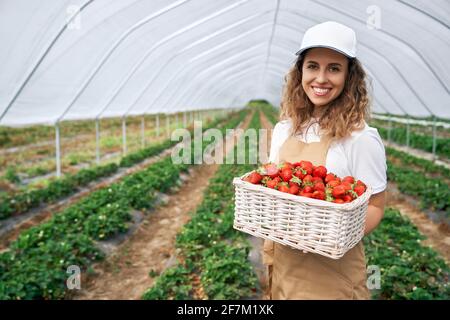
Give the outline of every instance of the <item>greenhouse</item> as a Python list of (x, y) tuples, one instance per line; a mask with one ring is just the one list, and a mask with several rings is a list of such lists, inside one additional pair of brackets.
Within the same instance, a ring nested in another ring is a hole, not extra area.
[(330, 0), (46, 0), (40, 1), (0, 0), (0, 119), (0, 300), (301, 300), (305, 299), (450, 300), (450, 2), (445, 0), (344, 1)]

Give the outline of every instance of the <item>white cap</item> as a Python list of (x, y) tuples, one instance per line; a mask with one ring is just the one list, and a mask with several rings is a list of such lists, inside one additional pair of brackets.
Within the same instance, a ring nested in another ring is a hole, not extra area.
[(332, 49), (345, 55), (351, 58), (356, 58), (356, 35), (354, 30), (342, 24), (332, 21), (328, 21), (313, 26), (306, 31), (303, 38), (300, 50), (295, 55), (299, 55), (306, 49), (317, 47), (322, 47)]

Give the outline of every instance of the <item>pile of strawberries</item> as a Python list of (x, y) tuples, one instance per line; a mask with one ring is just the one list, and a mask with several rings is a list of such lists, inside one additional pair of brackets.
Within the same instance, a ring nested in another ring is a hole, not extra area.
[(253, 184), (258, 184), (263, 185), (269, 188), (296, 195), (337, 203), (347, 203), (352, 201), (363, 194), (366, 190), (366, 185), (360, 180), (355, 181), (354, 177), (348, 176), (341, 179), (332, 173), (328, 173), (324, 166), (315, 166), (309, 161), (299, 161), (301, 162), (291, 163), (287, 162), (277, 165), (273, 163), (269, 163), (262, 166), (245, 177), (244, 180)]

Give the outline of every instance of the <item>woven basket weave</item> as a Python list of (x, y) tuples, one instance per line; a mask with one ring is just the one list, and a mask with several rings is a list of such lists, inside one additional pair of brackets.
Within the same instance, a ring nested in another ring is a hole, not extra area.
[(350, 203), (340, 204), (285, 193), (260, 185), (256, 185), (242, 180), (248, 173), (241, 177), (234, 178), (233, 183), (235, 187), (235, 207), (234, 228), (257, 237), (272, 240), (278, 243), (297, 249), (315, 253), (334, 259), (339, 259), (349, 250), (355, 246), (362, 238), (364, 234), (365, 222), (369, 199), (372, 192), (371, 186), (367, 186), (366, 192)]

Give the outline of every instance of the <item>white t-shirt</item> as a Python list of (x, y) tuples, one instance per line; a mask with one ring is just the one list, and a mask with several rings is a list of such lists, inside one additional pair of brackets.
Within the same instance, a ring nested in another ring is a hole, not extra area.
[[(346, 176), (352, 176), (362, 181), (373, 188), (373, 194), (381, 192), (385, 190), (387, 186), (387, 170), (385, 149), (381, 138), (376, 128), (369, 127), (365, 122), (365, 128), (359, 131), (353, 132), (350, 137), (331, 143), (330, 147), (327, 154), (325, 167), (331, 172), (342, 178)], [(271, 147), (269, 161), (274, 162), (281, 146), (289, 136), (292, 123), (291, 120), (284, 120), (277, 123), (274, 128), (272, 135)], [(319, 124), (316, 122), (311, 124), (307, 132), (302, 135), (295, 136), (305, 143), (317, 142), (320, 141), (319, 130)]]

